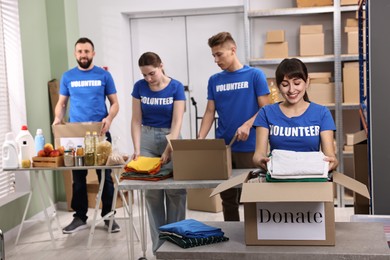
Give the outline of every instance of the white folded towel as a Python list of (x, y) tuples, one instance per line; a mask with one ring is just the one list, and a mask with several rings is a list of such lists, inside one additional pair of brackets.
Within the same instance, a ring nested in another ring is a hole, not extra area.
[(328, 175), (329, 166), (329, 162), (323, 160), (325, 156), (322, 152), (299, 152), (284, 150), (274, 149), (271, 155), (270, 160), (267, 165), (271, 177), (276, 178), (284, 179), (291, 178), (326, 178)]

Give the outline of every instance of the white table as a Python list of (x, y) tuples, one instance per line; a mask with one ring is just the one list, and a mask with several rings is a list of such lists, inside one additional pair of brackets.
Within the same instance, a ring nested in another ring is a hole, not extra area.
[[(87, 247), (91, 247), (96, 225), (100, 224), (103, 220), (110, 219), (109, 230), (111, 230), (114, 216), (118, 190), (118, 184), (116, 181), (123, 170), (124, 165), (116, 165), (114, 166), (89, 166), (67, 167), (35, 167), (27, 168), (5, 169), (3, 170), (16, 172), (27, 171), (31, 172), (31, 189), (29, 193), (28, 199), (15, 243), (16, 244), (18, 243), (24, 223), (27, 222), (26, 217), (27, 212), (30, 205), (32, 194), (35, 189), (37, 189), (39, 194), (45, 217), (45, 219), (48, 229), (53, 247), (55, 247), (53, 232), (50, 219), (54, 217), (60, 232), (62, 233), (62, 229), (58, 219), (53, 201), (50, 196), (50, 185), (49, 187), (44, 171), (84, 170), (88, 170), (92, 169), (97, 170), (102, 170), (102, 176), (96, 200), (94, 214), (90, 230)], [(104, 175), (105, 171), (111, 169), (114, 176), (115, 176), (114, 187), (114, 194), (112, 206), (112, 210), (101, 219), (97, 219), (102, 194), (105, 181)], [(53, 216), (49, 216), (48, 211), (48, 207), (53, 209)], [(46, 197), (49, 201), (49, 206), (45, 201)], [(124, 198), (121, 190), (120, 192), (122, 199)], [(43, 187), (41, 184), (43, 182)]]
[[(122, 180), (118, 185), (118, 191), (125, 191), (140, 190), (140, 211), (141, 241), (141, 245), (143, 253), (143, 259), (146, 259), (146, 250), (147, 244), (145, 222), (146, 222), (145, 205), (144, 190), (169, 189), (199, 189), (214, 188), (218, 185), (225, 180), (182, 180), (184, 181), (173, 180), (173, 178), (169, 178), (164, 180), (153, 182), (155, 181), (129, 180)], [(129, 216), (129, 224), (130, 240), (129, 244), (130, 246), (129, 259), (134, 259), (134, 229), (133, 224), (132, 193), (128, 191), (128, 202), (125, 206), (127, 207), (126, 211), (128, 212)], [(249, 173), (250, 169), (233, 169), (231, 178), (237, 176), (243, 173)]]

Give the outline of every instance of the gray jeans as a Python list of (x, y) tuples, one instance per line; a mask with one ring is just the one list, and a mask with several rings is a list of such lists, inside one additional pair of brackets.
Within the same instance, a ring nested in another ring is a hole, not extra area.
[[(150, 227), (153, 253), (155, 254), (156, 250), (161, 246), (162, 242), (159, 238), (159, 227), (163, 225), (179, 221), (185, 219), (186, 207), (186, 189), (168, 189), (166, 190), (146, 190), (145, 193), (146, 205), (149, 222)], [(146, 126), (142, 126), (141, 139), (141, 148), (140, 155), (152, 157), (161, 157), (161, 156), (165, 149), (167, 144), (166, 135), (170, 133), (170, 129), (166, 128), (155, 128)], [(172, 161), (162, 166), (162, 169), (173, 169)]]

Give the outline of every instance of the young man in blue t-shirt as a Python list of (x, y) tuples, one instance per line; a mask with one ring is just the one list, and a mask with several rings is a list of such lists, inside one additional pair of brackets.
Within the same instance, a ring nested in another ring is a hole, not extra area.
[[(218, 112), (218, 122), (216, 134), (216, 138), (223, 138), (228, 145), (235, 136), (238, 137), (231, 147), (232, 153), (232, 164), (233, 168), (255, 168), (252, 160), (255, 149), (255, 130), (252, 126), (259, 109), (269, 103), (268, 98), (269, 90), (265, 75), (261, 70), (244, 65), (239, 61), (236, 51), (237, 45), (229, 32), (221, 32), (211, 37), (208, 41), (215, 62), (223, 71), (210, 76), (208, 84), (208, 103), (202, 120), (198, 138), (203, 139), (206, 137), (214, 121), (215, 112)], [(221, 193), (223, 207), (224, 221), (239, 221), (239, 189), (232, 188)]]
[[(74, 54), (78, 63), (78, 66), (65, 72), (61, 78), (60, 87), (60, 96), (55, 109), (55, 117), (52, 125), (60, 124), (63, 120), (68, 102), (70, 100), (69, 117), (69, 122), (102, 122), (102, 127), (100, 135), (106, 135), (108, 141), (111, 141), (109, 130), (112, 121), (119, 111), (119, 105), (114, 82), (109, 72), (93, 64), (93, 58), (95, 54), (94, 46), (91, 40), (87, 38), (80, 38), (75, 45), (75, 50)], [(74, 218), (70, 224), (63, 229), (63, 234), (69, 234), (86, 228), (88, 205), (88, 201), (86, 185), (86, 180), (87, 170), (72, 170), (73, 179), (71, 208), (75, 211)], [(114, 189), (113, 183), (110, 170), (105, 170), (105, 182), (102, 195), (102, 210), (101, 215), (103, 216), (111, 211)], [(121, 227), (114, 221), (111, 232), (119, 232)], [(105, 102), (107, 98), (110, 103), (110, 107), (108, 111)], [(101, 177), (101, 170), (96, 170), (100, 183)], [(105, 225), (108, 229), (109, 220), (105, 220)]]

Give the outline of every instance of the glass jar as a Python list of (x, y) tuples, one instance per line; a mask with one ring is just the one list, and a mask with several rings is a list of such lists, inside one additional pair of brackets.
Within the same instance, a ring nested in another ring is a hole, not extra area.
[(72, 150), (65, 150), (64, 153), (64, 164), (66, 167), (70, 167), (74, 166), (74, 156)]
[(76, 156), (84, 156), (84, 148), (80, 145), (78, 145), (77, 148), (76, 152)]

